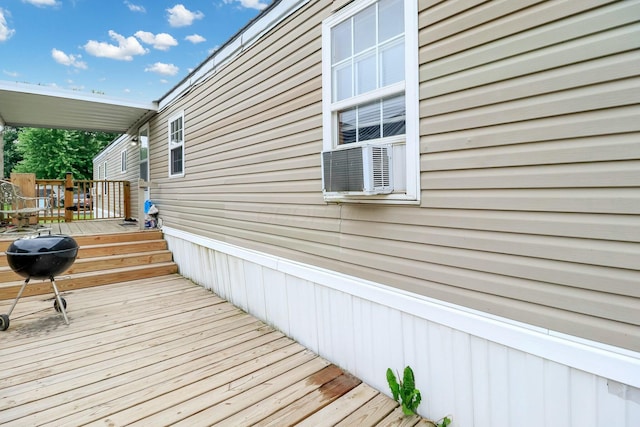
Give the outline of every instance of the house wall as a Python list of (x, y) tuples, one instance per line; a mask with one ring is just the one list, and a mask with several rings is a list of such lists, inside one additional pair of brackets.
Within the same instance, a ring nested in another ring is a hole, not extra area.
[[(421, 205), (325, 204), (321, 192), (321, 21), (346, 2), (311, 1), (261, 37), (255, 44), (174, 99), (150, 122), (152, 194), (182, 273), (263, 318), (384, 391), (384, 369), (412, 364), (426, 393), (428, 415), (437, 417), (453, 413), (459, 425), (484, 425), (507, 420), (506, 425), (548, 424), (557, 416), (568, 425), (637, 425), (640, 418), (640, 287), (640, 233), (639, 44), (640, 1), (577, 1), (419, 1)], [(168, 179), (167, 118), (183, 109), (185, 120), (185, 177)], [(371, 300), (370, 287), (384, 287), (388, 301)], [(305, 267), (294, 275), (278, 269), (280, 265)], [(476, 321), (488, 326), (480, 330), (464, 326)], [(433, 312), (455, 318), (447, 322), (429, 313)]]
[[(140, 215), (137, 211), (139, 195), (137, 185), (139, 177), (139, 146), (131, 146), (132, 138), (129, 134), (123, 134), (102, 152), (93, 159), (93, 168), (94, 180), (103, 180), (104, 176), (98, 176), (99, 171), (107, 161), (107, 180), (116, 181), (130, 181), (131, 216), (136, 218)], [(127, 163), (126, 172), (122, 172), (121, 167), (121, 154), (124, 149), (127, 153)], [(113, 206), (113, 198), (109, 205), (106, 201), (104, 205), (105, 206)], [(132, 133), (137, 131), (137, 129), (131, 129)], [(106, 197), (111, 197), (114, 195), (109, 195)], [(104, 206), (98, 203), (98, 206)]]

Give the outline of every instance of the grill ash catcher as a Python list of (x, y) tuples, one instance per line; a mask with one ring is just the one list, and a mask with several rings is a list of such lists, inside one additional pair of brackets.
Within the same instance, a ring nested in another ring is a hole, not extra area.
[(54, 306), (55, 310), (62, 313), (65, 323), (70, 324), (65, 309), (67, 305), (65, 299), (61, 297), (53, 277), (65, 271), (72, 265), (76, 258), (78, 250), (78, 246), (75, 240), (69, 236), (63, 235), (54, 235), (48, 234), (22, 238), (15, 241), (9, 246), (6, 252), (8, 264), (14, 272), (26, 279), (7, 314), (0, 314), (0, 332), (8, 329), (10, 323), (9, 317), (23, 293), (28, 283), (32, 279), (50, 280), (55, 295)]

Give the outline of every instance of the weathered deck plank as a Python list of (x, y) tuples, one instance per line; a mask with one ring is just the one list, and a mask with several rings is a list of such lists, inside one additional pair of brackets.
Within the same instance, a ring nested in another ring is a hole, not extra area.
[(121, 219), (99, 219), (97, 220), (77, 220), (72, 222), (46, 223), (38, 225), (38, 228), (33, 227), (24, 231), (15, 231), (0, 229), (0, 241), (12, 241), (18, 238), (39, 233), (63, 234), (74, 236), (109, 234), (129, 233), (138, 231), (143, 233), (158, 230), (150, 229), (141, 230), (137, 225), (131, 225), (131, 223), (126, 223)]
[[(65, 325), (59, 313), (53, 312), (51, 296), (28, 297), (20, 300), (12, 316), (10, 329), (0, 333), (0, 359), (5, 367), (0, 372), (0, 425), (14, 426), (137, 425), (233, 426), (254, 425), (333, 425), (344, 420), (347, 424), (352, 420), (372, 426), (392, 414), (397, 404), (282, 334), (209, 292), (176, 275), (65, 292), (70, 325)], [(7, 311), (12, 301), (0, 301), (0, 313)], [(399, 420), (389, 418), (391, 425)]]

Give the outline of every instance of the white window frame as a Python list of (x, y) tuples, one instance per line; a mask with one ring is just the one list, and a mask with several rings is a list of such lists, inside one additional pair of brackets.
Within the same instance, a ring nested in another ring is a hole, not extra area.
[(127, 171), (127, 150), (125, 149), (121, 151), (121, 173), (126, 173)]
[[(184, 111), (182, 111), (170, 117), (167, 122), (168, 138), (168, 174), (169, 178), (173, 178), (182, 177), (185, 175), (185, 148), (184, 150), (185, 142), (185, 128)], [(179, 173), (172, 173), (172, 157), (171, 157), (173, 149), (181, 149), (182, 155), (182, 171)], [(179, 119), (180, 119), (182, 124), (181, 140), (176, 142), (172, 140), (172, 136), (171, 127), (172, 123)]]
[[(419, 204), (420, 200), (420, 149), (419, 126), (419, 87), (418, 42), (418, 17), (417, 0), (404, 0), (405, 38), (405, 81), (400, 83), (337, 102), (332, 102), (331, 30), (335, 26), (377, 2), (379, 0), (357, 0), (324, 20), (322, 24), (322, 98), (323, 120), (323, 151), (337, 150), (337, 111), (349, 106), (384, 97), (389, 94), (397, 93), (398, 85), (404, 85), (406, 121), (406, 135), (400, 142), (394, 137), (390, 142), (404, 148), (393, 152), (404, 153), (404, 157), (394, 159), (394, 165), (398, 170), (398, 165), (405, 169), (406, 191), (384, 195), (368, 196), (332, 195), (325, 196), (325, 200), (330, 201), (365, 203), (386, 203)], [(360, 145), (356, 143), (349, 146)]]
[(107, 167), (108, 165), (106, 159), (103, 164), (103, 170), (104, 174), (103, 175), (103, 179), (106, 180), (108, 175), (107, 171)]

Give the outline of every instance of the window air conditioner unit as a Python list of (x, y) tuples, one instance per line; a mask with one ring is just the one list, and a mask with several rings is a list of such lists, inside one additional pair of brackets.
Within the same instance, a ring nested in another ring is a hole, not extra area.
[(325, 195), (365, 195), (388, 194), (393, 191), (391, 167), (392, 167), (392, 145), (365, 145), (363, 146), (322, 152), (323, 184), (323, 191)]

